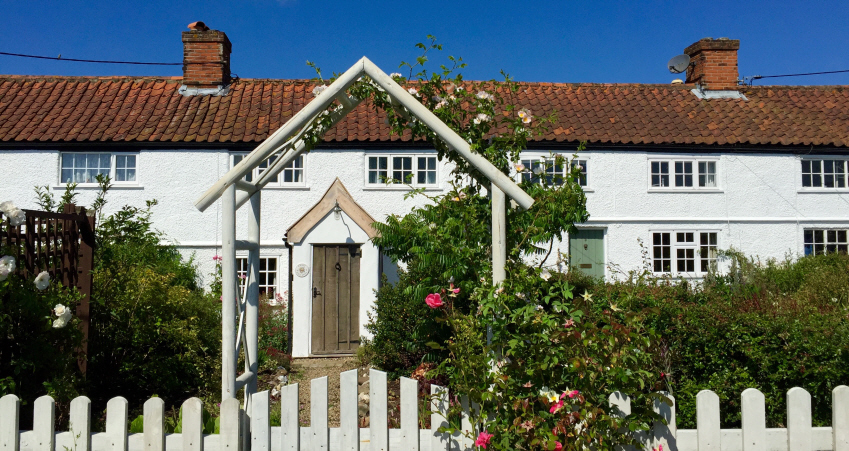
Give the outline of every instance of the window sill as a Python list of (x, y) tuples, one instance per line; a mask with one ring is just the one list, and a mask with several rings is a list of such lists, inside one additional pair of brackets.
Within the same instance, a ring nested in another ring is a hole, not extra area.
[(796, 191), (800, 194), (844, 194), (849, 193), (849, 188), (803, 188)]
[(646, 191), (649, 193), (721, 193), (725, 191), (719, 188), (703, 189), (696, 189), (664, 188), (650, 188)]
[[(129, 184), (125, 185), (121, 184), (114, 184), (110, 186), (110, 190), (139, 190), (144, 189), (144, 185)], [(96, 189), (100, 189), (100, 186), (97, 184), (92, 184), (88, 183), (86, 184), (77, 184), (75, 189), (87, 190)], [(66, 189), (66, 185), (62, 184), (57, 184), (50, 187), (54, 190), (58, 190), (63, 191)]]
[(586, 193), (594, 193), (595, 191), (594, 189), (585, 187), (582, 187), (582, 191)]
[(415, 187), (411, 188), (405, 185), (399, 186), (382, 186), (366, 185), (363, 189), (363, 191), (405, 191), (407, 192), (424, 188), (424, 192), (436, 192), (443, 191), (443, 189), (439, 187)]
[(273, 186), (267, 185), (262, 190), (271, 190), (294, 191), (307, 191), (311, 190), (311, 186), (307, 185), (277, 185)]

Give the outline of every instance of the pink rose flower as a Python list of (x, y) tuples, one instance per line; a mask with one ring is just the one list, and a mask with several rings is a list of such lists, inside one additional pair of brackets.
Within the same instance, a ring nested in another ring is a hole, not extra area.
[(212, 257), (213, 261), (220, 261), (224, 258), (220, 257), (222, 256), (216, 255)]
[(479, 435), (475, 441), (475, 446), (478, 446), (483, 448), (486, 449), (490, 441), (494, 434), (490, 434), (485, 431), (482, 431)]
[(573, 321), (575, 320), (569, 319), (564, 323), (564, 327), (567, 328), (569, 328), (573, 326), (574, 326), (575, 322)]
[(559, 441), (555, 441), (555, 446), (554, 451), (561, 451), (563, 447), (561, 443)]
[(560, 410), (562, 407), (563, 409), (564, 404), (562, 400), (561, 400), (556, 403), (552, 405), (550, 409), (550, 413), (553, 414)]
[(577, 390), (574, 390), (565, 392), (561, 395), (561, 399), (564, 399), (568, 396), (570, 399), (575, 397), (580, 392)]
[(436, 293), (432, 293), (427, 295), (425, 301), (427, 305), (431, 308), (440, 308), (443, 304), (440, 294)]

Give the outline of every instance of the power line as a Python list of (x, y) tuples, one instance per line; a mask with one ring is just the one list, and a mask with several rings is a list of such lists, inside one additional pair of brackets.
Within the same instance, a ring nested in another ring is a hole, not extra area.
[(58, 61), (66, 61), (90, 63), (113, 64), (147, 65), (164, 66), (180, 66), (184, 65), (181, 63), (146, 62), (124, 61), (100, 60), (77, 59), (71, 58), (62, 58), (60, 54), (58, 57), (52, 57), (33, 55), (21, 54), (4, 52), (0, 52), (1, 55), (39, 59), (44, 59)]
[(744, 82), (748, 81), (750, 85), (754, 80), (768, 78), (792, 77), (799, 76), (824, 75), (824, 74), (849, 73), (849, 70), (838, 70), (834, 71), (828, 71), (805, 73), (792, 74), (774, 75), (757, 75), (743, 78)]

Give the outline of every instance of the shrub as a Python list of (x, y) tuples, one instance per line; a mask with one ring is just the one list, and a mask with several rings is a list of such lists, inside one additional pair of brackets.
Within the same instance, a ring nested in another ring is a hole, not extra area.
[(266, 295), (261, 295), (259, 301), (258, 336), (258, 362), (260, 368), (268, 367), (275, 370), (279, 365), (289, 369), (291, 365), (291, 356), (288, 352), (288, 316), (286, 300), (278, 293), (273, 304)]

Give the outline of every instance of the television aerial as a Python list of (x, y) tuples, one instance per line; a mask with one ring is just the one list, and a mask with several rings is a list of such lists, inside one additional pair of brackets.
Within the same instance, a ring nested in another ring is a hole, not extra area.
[(688, 55), (684, 54), (673, 57), (668, 61), (668, 68), (670, 72), (676, 74), (684, 72), (690, 65), (691, 59)]

